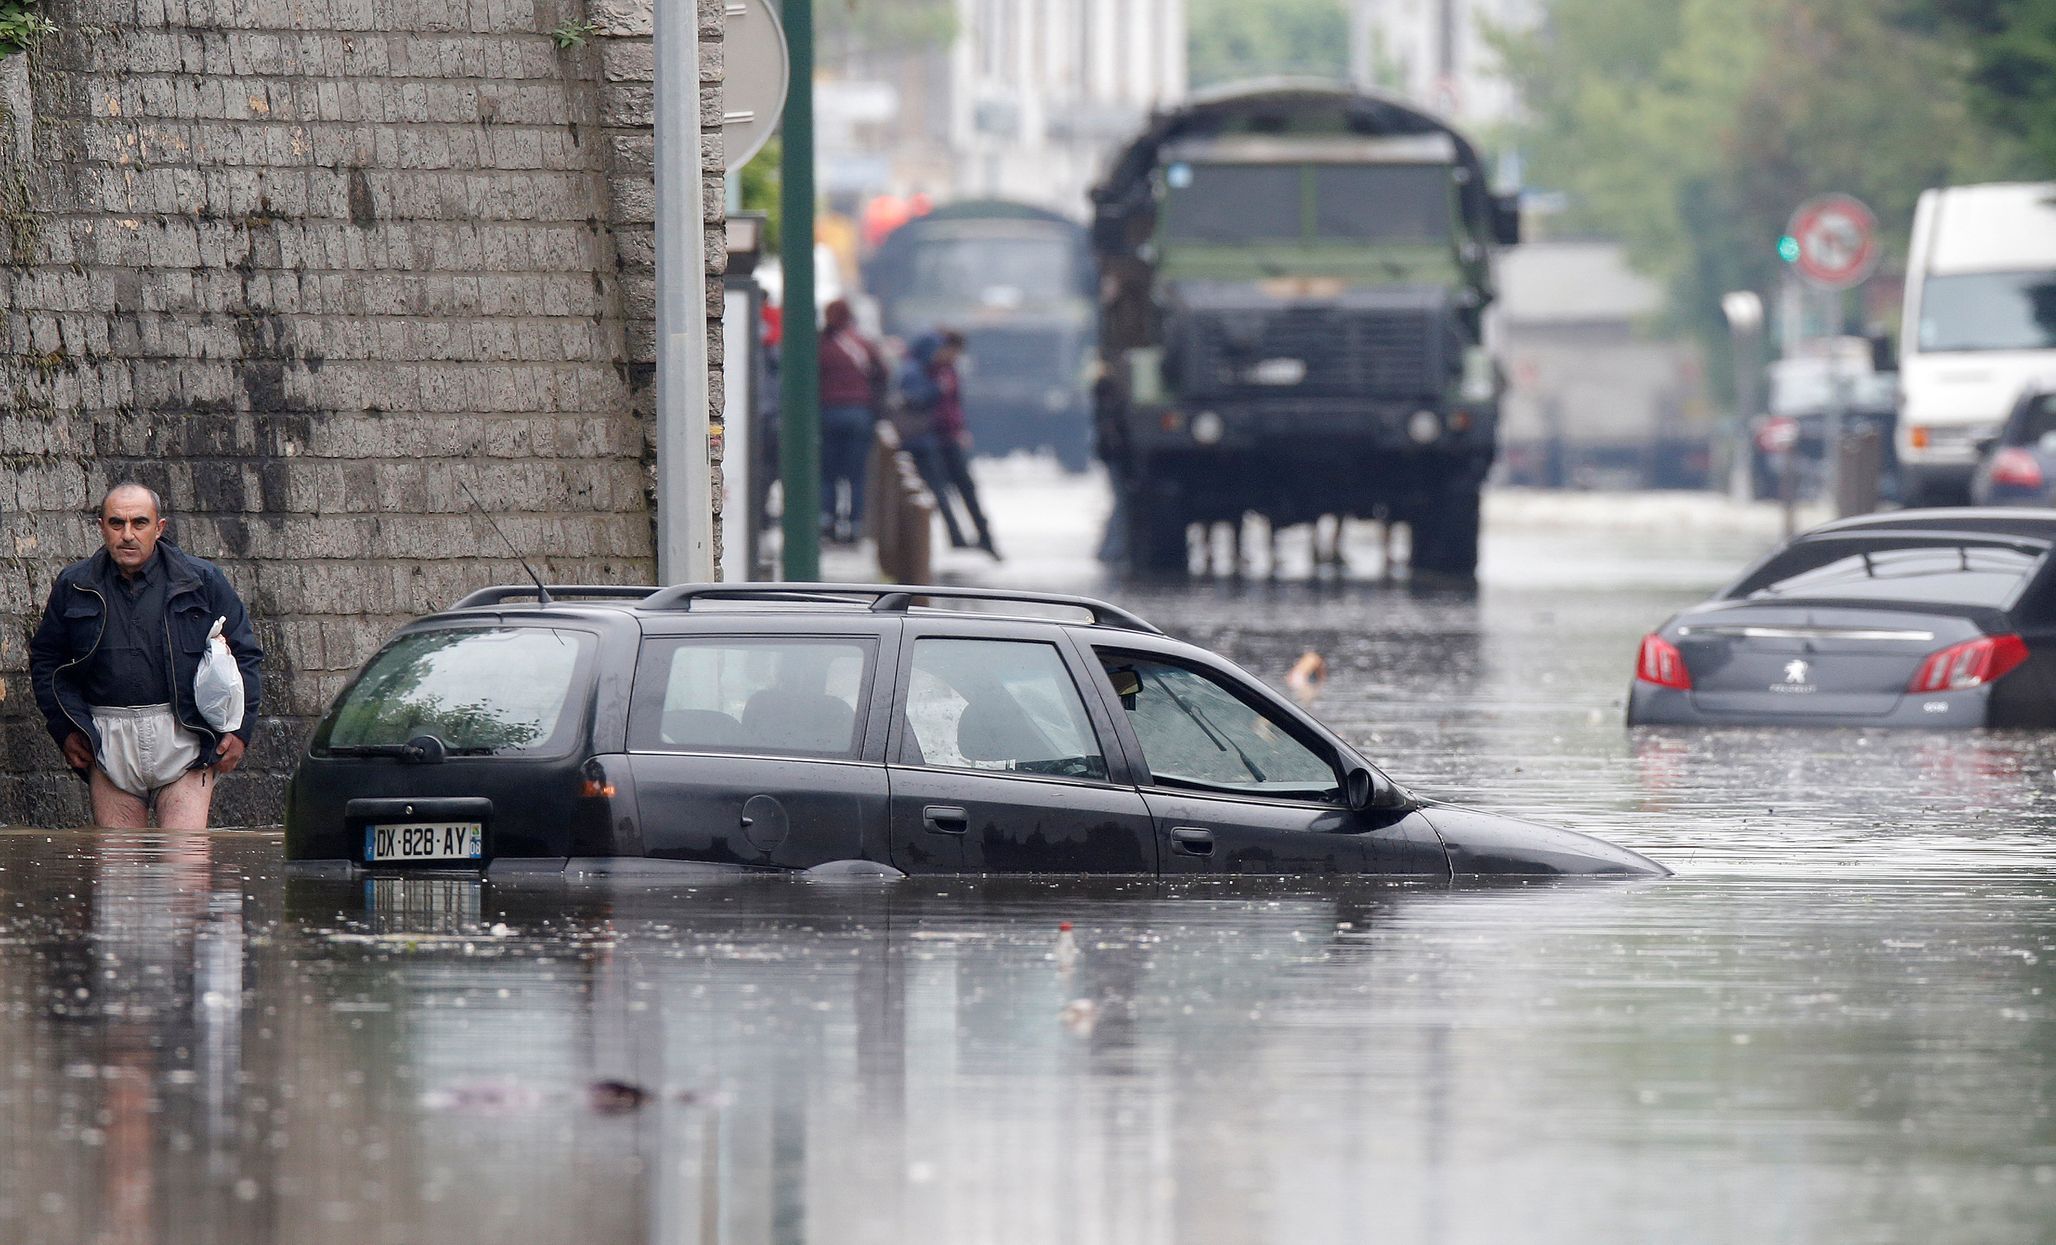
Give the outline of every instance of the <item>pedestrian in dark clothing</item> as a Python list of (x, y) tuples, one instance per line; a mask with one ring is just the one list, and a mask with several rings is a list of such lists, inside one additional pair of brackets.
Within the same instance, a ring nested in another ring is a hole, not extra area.
[[(856, 539), (861, 524), (866, 465), (887, 380), (886, 366), (876, 347), (858, 332), (848, 301), (836, 298), (824, 308), (824, 331), (819, 341), (819, 374), (821, 414), (822, 531), (829, 538), (847, 543)], [(847, 509), (838, 517), (838, 482), (847, 486)]]
[[(104, 548), (59, 572), (30, 648), (30, 673), (38, 705), (68, 765), (90, 786), (93, 821), (102, 827), (145, 828), (153, 811), (160, 828), (200, 830), (208, 826), (215, 779), (239, 765), (258, 716), (261, 654), (242, 603), (220, 569), (163, 539), (166, 523), (158, 495), (142, 485), (118, 484), (103, 497), (98, 520)], [(212, 728), (198, 707), (193, 685), (217, 619), (243, 679), (244, 711), (241, 726), (230, 734)]]
[(909, 414), (903, 429), (903, 444), (912, 453), (941, 511), (953, 548), (971, 547), (949, 501), (952, 491), (966, 510), (977, 533), (976, 546), (998, 560), (998, 554), (966, 460), (971, 444), (955, 361), (963, 354), (964, 338), (952, 330), (942, 330), (917, 338), (900, 373), (901, 402)]

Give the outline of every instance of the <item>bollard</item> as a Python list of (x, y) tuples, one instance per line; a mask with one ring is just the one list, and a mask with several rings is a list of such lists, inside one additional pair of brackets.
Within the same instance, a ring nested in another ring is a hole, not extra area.
[(892, 579), (893, 552), (898, 546), (901, 509), (897, 503), (897, 458), (899, 446), (897, 433), (888, 422), (880, 421), (877, 425), (866, 469), (866, 530), (873, 540), (882, 573)]
[(1874, 428), (1844, 435), (1838, 448), (1839, 459), (1835, 476), (1836, 494), (1833, 500), (1836, 517), (1847, 517), (1874, 512), (1878, 506), (1880, 480), (1883, 464), (1883, 440)]
[(889, 422), (879, 422), (867, 468), (867, 530), (874, 540), (880, 576), (888, 582), (919, 583), (928, 581), (932, 574), (932, 526), (937, 504), (921, 477), (911, 454), (904, 451), (896, 431)]
[(925, 484), (911, 455), (901, 451), (896, 456), (901, 487), (898, 499), (903, 508), (899, 521), (900, 550), (897, 583), (926, 583), (932, 579), (933, 526), (937, 510), (936, 500)]

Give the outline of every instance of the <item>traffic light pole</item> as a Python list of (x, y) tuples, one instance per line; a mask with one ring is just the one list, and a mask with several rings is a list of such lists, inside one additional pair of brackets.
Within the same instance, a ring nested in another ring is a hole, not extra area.
[(790, 64), (789, 86), (782, 122), (780, 247), (783, 273), (783, 321), (780, 378), (783, 577), (790, 581), (820, 579), (820, 409), (814, 272), (815, 198), (812, 94), (814, 57), (812, 0), (783, 0), (782, 10)]

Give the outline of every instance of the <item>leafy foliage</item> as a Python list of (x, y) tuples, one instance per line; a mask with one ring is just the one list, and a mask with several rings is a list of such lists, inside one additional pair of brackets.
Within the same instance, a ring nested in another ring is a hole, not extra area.
[(57, 31), (56, 25), (39, 11), (39, 0), (0, 0), (0, 57), (19, 52), (29, 51), (42, 39)]
[(568, 18), (548, 33), (559, 49), (570, 49), (584, 46), (589, 38), (598, 33), (599, 28), (594, 22), (584, 19)]
[(1963, 40), (1969, 55), (1970, 102), (1977, 114), (1998, 130), (2018, 136), (2039, 160), (2039, 176), (2056, 176), (2056, 4), (2046, 0), (1907, 0), (1906, 21), (1917, 26), (1931, 13), (1935, 23)]
[(1189, 19), (1188, 72), (1193, 87), (1204, 87), (1247, 78), (1280, 75), (1343, 79), (1348, 73), (1349, 23), (1343, 0), (1267, 0), (1262, 4), (1243, 0), (1190, 0)]
[(746, 210), (764, 212), (767, 216), (762, 243), (763, 254), (779, 254), (781, 203), (780, 192), (781, 182), (782, 136), (774, 136), (765, 145), (740, 171), (742, 207)]
[(817, 44), (822, 63), (849, 56), (898, 50), (925, 44), (947, 44), (957, 33), (956, 8), (954, 0), (813, 0)]
[(1696, 331), (1715, 358), (1724, 358), (1728, 337), (1717, 304), (1726, 289), (1771, 289), (1780, 278), (1775, 243), (1796, 206), (1815, 194), (1840, 190), (1866, 200), (1881, 221), (1887, 257), (1902, 256), (1914, 200), (1925, 187), (2006, 176), (2020, 168), (2019, 147), (1973, 114), (1959, 45), (1942, 31), (1901, 20), (1876, 0), (1684, 0), (1660, 5), (1638, 0), (1556, 0), (1544, 27), (1494, 39), (1532, 113), (1521, 135), (1531, 185), (1564, 191), (1571, 205), (1560, 227), (1622, 239), (1634, 264), (1666, 285), (1676, 325)]

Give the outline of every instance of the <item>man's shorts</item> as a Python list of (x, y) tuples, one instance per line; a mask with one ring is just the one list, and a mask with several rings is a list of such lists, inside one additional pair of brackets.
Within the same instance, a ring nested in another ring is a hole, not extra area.
[(205, 745), (202, 736), (178, 723), (169, 704), (128, 707), (91, 707), (92, 715), (102, 743), (96, 762), (117, 789), (147, 801), (160, 789), (177, 781), (201, 759)]

